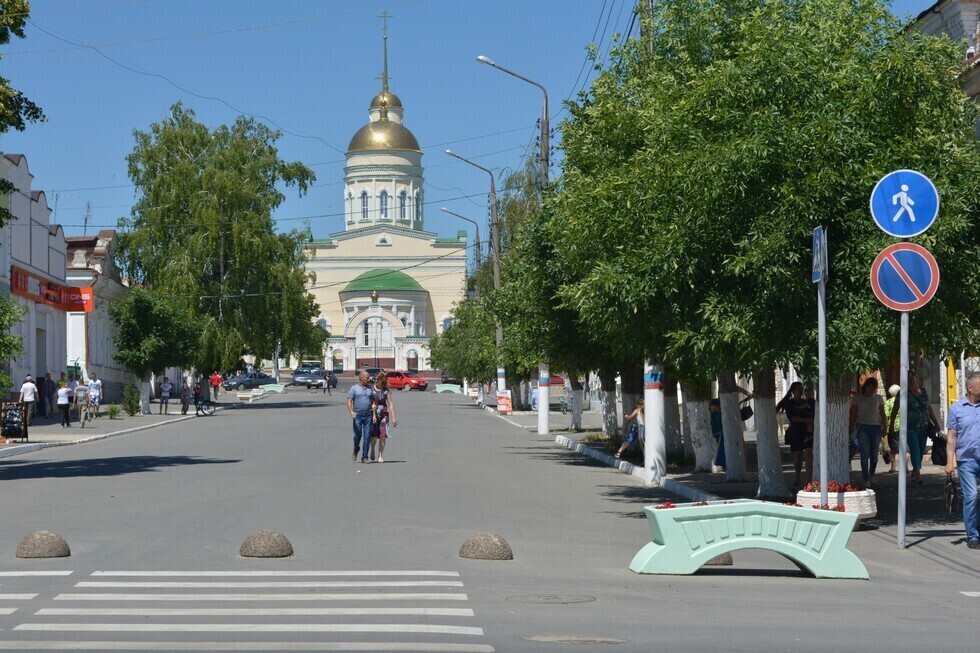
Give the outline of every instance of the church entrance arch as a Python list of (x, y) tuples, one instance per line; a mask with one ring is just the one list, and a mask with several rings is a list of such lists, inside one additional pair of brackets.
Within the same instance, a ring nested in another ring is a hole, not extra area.
[(344, 351), (338, 349), (333, 352), (332, 359), (332, 368), (334, 372), (344, 372)]
[(395, 341), (396, 337), (404, 335), (404, 327), (395, 315), (386, 310), (367, 309), (355, 315), (346, 327), (346, 336), (353, 339), (354, 364), (356, 369), (375, 367), (389, 370), (396, 368), (396, 350)]
[(406, 366), (408, 371), (413, 372), (419, 372), (419, 354), (414, 350), (412, 350), (407, 353), (406, 358)]

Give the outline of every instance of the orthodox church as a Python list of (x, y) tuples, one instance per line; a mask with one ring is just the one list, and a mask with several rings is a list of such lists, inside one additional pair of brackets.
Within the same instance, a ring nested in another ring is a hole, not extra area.
[(370, 102), (368, 123), (355, 132), (347, 148), (344, 184), (344, 230), (316, 240), (310, 232), (304, 245), (307, 270), (316, 274), (308, 288), (320, 306), (319, 324), (331, 333), (325, 351), (327, 368), (339, 372), (374, 367), (415, 371), (430, 370), (428, 339), (448, 326), (453, 305), (464, 298), (466, 278), (467, 236), (465, 230), (448, 239), (424, 229), (424, 181), (421, 150), (417, 139), (404, 124), (404, 108), (400, 98), (389, 90), (387, 36), (385, 29), (382, 89)]

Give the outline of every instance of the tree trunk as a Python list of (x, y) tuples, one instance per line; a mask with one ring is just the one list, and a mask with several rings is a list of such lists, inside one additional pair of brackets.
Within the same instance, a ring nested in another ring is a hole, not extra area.
[[(625, 414), (631, 414), (636, 407), (638, 400), (642, 398), (643, 387), (642, 374), (642, 365), (629, 365), (621, 373), (622, 405), (622, 409)], [(624, 419), (622, 430), (622, 435), (626, 436), (626, 431), (628, 424)]]
[(675, 457), (682, 452), (683, 447), (680, 428), (680, 414), (677, 393), (677, 380), (668, 368), (664, 368), (664, 375), (665, 429), (666, 448), (667, 454)]
[(582, 431), (582, 425), (583, 384), (578, 379), (576, 375), (570, 373), (569, 378), (572, 390), (570, 397), (570, 408), (572, 416), (571, 423), (571, 429), (575, 431)]
[(684, 393), (686, 414), (689, 421), (690, 438), (694, 452), (695, 464), (695, 472), (711, 472), (715, 453), (715, 446), (711, 431), (709, 411), (710, 386), (698, 384), (685, 385)]
[(143, 415), (147, 415), (151, 414), (150, 401), (150, 395), (152, 391), (151, 381), (152, 373), (148, 371), (140, 381), (139, 387), (140, 405), (139, 412)]
[(682, 384), (680, 393), (681, 395), (681, 402), (680, 411), (682, 423), (681, 436), (682, 434), (684, 457), (688, 460), (695, 460), (695, 454), (690, 427), (690, 420), (687, 409), (687, 405), (689, 401), (688, 393)]
[(615, 392), (616, 388), (616, 384), (615, 375), (610, 373), (600, 373), (601, 392), (602, 398), (602, 429), (603, 435), (609, 438), (614, 438), (619, 435), (619, 426)]
[(775, 407), (775, 378), (773, 368), (764, 368), (753, 372), (754, 402), (758, 465), (758, 498), (767, 499), (784, 499), (792, 496), (786, 485), (783, 473), (779, 437), (779, 431)]
[(718, 374), (719, 391), (722, 413), (723, 433), (726, 461), (726, 482), (746, 481), (748, 477), (746, 466), (742, 431), (742, 422), (739, 409), (739, 398), (736, 388), (735, 376), (733, 372), (724, 371)]
[[(827, 453), (828, 463), (828, 482), (833, 481), (845, 484), (850, 482), (851, 465), (849, 451), (849, 421), (851, 377), (846, 375), (836, 379), (828, 378), (828, 422), (827, 429), (828, 449)], [(819, 411), (818, 409), (814, 427), (814, 480), (819, 480), (820, 474)]]

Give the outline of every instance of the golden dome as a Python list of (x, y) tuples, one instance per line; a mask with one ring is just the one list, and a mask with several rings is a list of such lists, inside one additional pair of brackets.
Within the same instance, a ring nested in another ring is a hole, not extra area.
[(385, 98), (387, 98), (387, 108), (404, 108), (399, 97), (389, 91), (382, 91), (371, 100), (370, 109), (378, 109), (382, 108), (382, 103)]
[(347, 152), (368, 151), (378, 151), (391, 150), (420, 152), (420, 146), (413, 134), (406, 128), (400, 124), (387, 120), (378, 120), (367, 124), (357, 131), (351, 140)]

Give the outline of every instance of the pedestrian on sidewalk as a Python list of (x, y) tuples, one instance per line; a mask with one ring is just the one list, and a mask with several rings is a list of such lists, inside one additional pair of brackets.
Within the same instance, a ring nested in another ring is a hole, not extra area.
[(892, 384), (888, 390), (889, 397), (885, 402), (885, 412), (888, 419), (888, 425), (886, 430), (887, 436), (887, 450), (890, 456), (890, 461), (886, 459), (890, 464), (889, 473), (893, 473), (897, 471), (899, 448), (899, 435), (901, 427), (900, 406), (900, 386), (896, 384)]
[(634, 410), (630, 413), (623, 413), (628, 427), (627, 437), (615, 455), (615, 459), (620, 459), (622, 455), (632, 444), (637, 443), (641, 450), (645, 455), (645, 438), (644, 399), (639, 399)]
[(71, 393), (66, 382), (59, 382), (56, 394), (56, 399), (58, 407), (61, 413), (61, 427), (65, 428), (70, 427)]
[[(791, 384), (787, 393), (776, 407), (776, 413), (785, 412), (788, 422), (786, 437), (794, 458), (794, 480), (792, 484), (792, 488), (799, 488), (812, 480), (812, 457), (813, 445), (812, 428), (814, 413), (813, 408), (804, 395), (805, 395), (803, 382), (797, 381)], [(805, 464), (806, 476), (802, 476)]]
[(210, 384), (212, 388), (212, 395), (216, 401), (217, 400), (219, 393), (220, 386), (222, 381), (222, 377), (216, 369), (210, 377)]
[(358, 378), (358, 383), (352, 386), (347, 395), (347, 406), (353, 422), (354, 445), (352, 459), (355, 463), (360, 452), (362, 454), (361, 463), (368, 463), (368, 456), (370, 447), (372, 428), (374, 423), (377, 419), (373, 397), (373, 390), (369, 386), (370, 375), (365, 371), (360, 371)]
[(966, 381), (967, 396), (950, 406), (947, 424), (947, 440), (948, 460), (945, 470), (947, 475), (958, 475), (961, 489), (963, 508), (963, 515), (968, 547), (972, 549), (980, 549), (980, 531), (977, 526), (980, 519), (980, 503), (978, 503), (978, 480), (980, 480), (980, 374), (971, 372)]
[(199, 416), (201, 411), (202, 397), (202, 389), (200, 383), (196, 383), (193, 392), (193, 399), (195, 407), (195, 416)]
[(933, 435), (940, 431), (938, 418), (930, 402), (928, 393), (919, 383), (916, 372), (910, 371), (908, 375), (908, 414), (907, 441), (912, 470), (911, 475), (911, 483), (915, 485), (922, 485), (921, 468), (926, 446), (931, 430)]
[(873, 484), (875, 472), (879, 456), (879, 450), (883, 427), (887, 421), (885, 415), (883, 398), (878, 393), (878, 380), (872, 376), (867, 378), (861, 387), (861, 391), (852, 398), (852, 405), (855, 409), (852, 413), (850, 424), (851, 429), (856, 430), (861, 460), (862, 479), (869, 487)]
[(22, 385), (18, 401), (24, 405), (23, 425), (28, 426), (32, 423), (35, 413), (38, 395), (38, 390), (32, 379), (32, 376), (29, 374), (25, 376), (25, 381)]
[(193, 398), (193, 393), (186, 378), (184, 378), (180, 389), (181, 409), (181, 414), (186, 416), (190, 404)]
[(52, 378), (50, 373), (46, 373), (40, 388), (40, 400), (39, 407), (43, 416), (48, 417), (52, 417), (54, 413), (53, 407), (55, 403), (57, 387)]
[(69, 390), (69, 396), (72, 404), (75, 400), (75, 390), (78, 386), (79, 382), (76, 377), (77, 376), (73, 374), (69, 376), (68, 386)]
[(90, 382), (88, 386), (89, 390), (88, 396), (90, 405), (93, 415), (93, 419), (100, 419), (100, 407), (102, 396), (102, 381), (97, 378), (97, 374), (93, 372), (90, 375)]
[(709, 401), (709, 413), (712, 435), (716, 442), (716, 453), (713, 463), (714, 471), (724, 471), (727, 464), (727, 460), (724, 443), (723, 422), (721, 403), (719, 398), (714, 398)]
[(159, 414), (168, 414), (168, 410), (170, 395), (173, 389), (173, 384), (169, 382), (169, 378), (165, 376), (161, 385), (161, 396)]
[(398, 426), (392, 397), (388, 386), (387, 377), (384, 372), (380, 372), (375, 379), (373, 395), (376, 417), (372, 427), (371, 450), (370, 460), (375, 460), (375, 451), (377, 447), (377, 462), (383, 463), (383, 456), (390, 427)]
[(332, 394), (332, 389), (336, 388), (338, 380), (336, 374), (331, 370), (328, 375), (324, 385), (326, 394)]

